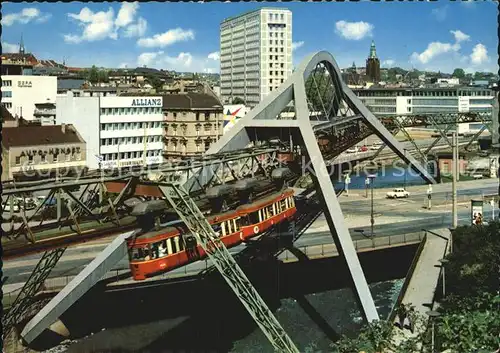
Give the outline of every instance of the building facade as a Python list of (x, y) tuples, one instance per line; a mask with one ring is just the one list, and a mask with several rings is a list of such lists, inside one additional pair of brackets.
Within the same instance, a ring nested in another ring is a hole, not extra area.
[(118, 168), (162, 163), (163, 139), (163, 115), (162, 111), (163, 101), (162, 97), (137, 96), (117, 97), (75, 97), (70, 95), (57, 98), (56, 113), (58, 123), (66, 122), (75, 125), (87, 143), (87, 164), (90, 169), (105, 168)]
[(223, 126), (224, 120), (222, 103), (213, 95), (198, 93), (188, 93), (176, 95), (172, 94), (163, 96), (164, 128), (164, 154), (165, 158), (174, 158), (181, 156), (202, 154), (209, 149), (212, 143), (216, 142), (223, 133)]
[[(488, 112), (492, 111), (492, 107), (494, 95), (494, 91), (486, 88), (464, 87), (454, 87), (450, 88), (377, 88), (354, 90), (354, 92), (360, 99), (365, 106), (376, 115), (381, 117), (385, 116), (438, 113), (479, 112)], [(460, 124), (459, 128), (459, 132), (466, 132), (470, 130), (477, 130), (482, 124)]]
[(241, 98), (249, 107), (254, 107), (268, 94), (279, 87), (292, 74), (292, 14), (290, 10), (279, 8), (264, 8), (262, 9), (224, 20), (220, 26), (220, 55), (221, 99), (224, 104), (232, 104), (235, 98)]
[(376, 53), (376, 49), (374, 41), (372, 41), (370, 49), (370, 54), (367, 60), (366, 61), (366, 74), (370, 82), (377, 83), (380, 81), (380, 61)]
[(2, 104), (8, 109), (11, 114), (16, 115), (30, 121), (36, 120), (35, 111), (35, 104), (51, 103), (55, 103), (57, 92), (57, 77), (53, 76), (38, 76), (16, 75), (2, 75), (2, 85), (1, 89), (2, 95)]
[[(46, 176), (65, 175), (78, 175), (86, 166), (86, 143), (74, 126), (64, 124), (57, 126), (36, 126), (32, 125), (8, 127), (4, 124), (2, 131), (2, 180), (18, 180), (35, 179)], [(3, 117), (4, 121), (12, 121), (12, 119)], [(2, 115), (6, 115), (3, 108)]]

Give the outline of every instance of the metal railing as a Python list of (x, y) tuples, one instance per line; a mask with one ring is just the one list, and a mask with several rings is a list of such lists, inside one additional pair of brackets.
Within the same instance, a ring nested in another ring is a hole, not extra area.
[[(416, 233), (413, 233), (389, 236), (377, 238), (370, 238), (355, 240), (353, 240), (354, 245), (357, 252), (361, 252), (373, 249), (391, 247), (403, 244), (414, 244), (422, 241), (425, 236), (420, 232)], [(331, 257), (338, 256), (339, 254), (334, 243), (329, 244), (324, 244), (301, 246), (295, 247), (295, 249), (301, 252), (305, 255), (311, 258), (318, 257)], [(285, 250), (278, 259), (280, 259), (285, 261), (296, 260), (296, 258), (290, 250)]]

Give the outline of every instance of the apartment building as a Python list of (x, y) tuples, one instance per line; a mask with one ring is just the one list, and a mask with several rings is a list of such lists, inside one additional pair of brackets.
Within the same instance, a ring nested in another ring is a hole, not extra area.
[(281, 8), (262, 8), (262, 9), (250, 12), (224, 20), (220, 26), (220, 51), (221, 99), (223, 104), (232, 104), (235, 98), (241, 98), (249, 107), (254, 107), (268, 94), (279, 87), (292, 74), (292, 14), (290, 10)]
[(163, 96), (164, 132), (164, 147), (163, 156), (166, 158), (173, 158), (181, 156), (202, 154), (209, 149), (212, 143), (216, 142), (223, 133), (223, 126), (224, 120), (223, 107), (220, 101), (212, 94), (198, 93), (194, 93), (190, 92), (185, 94), (170, 94)]

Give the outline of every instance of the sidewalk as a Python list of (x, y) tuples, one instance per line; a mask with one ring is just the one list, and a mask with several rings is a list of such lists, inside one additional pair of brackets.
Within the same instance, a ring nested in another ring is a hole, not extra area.
[[(440, 289), (437, 288), (439, 278), (441, 274), (441, 265), (439, 262), (446, 254), (450, 232), (448, 229), (440, 229), (432, 232), (438, 235), (427, 232), (427, 241), (421, 253), (407, 289), (402, 300), (402, 304), (414, 306), (417, 313), (427, 318), (427, 312), (433, 308), (435, 291)], [(402, 330), (395, 328), (397, 331), (394, 341), (394, 345), (400, 345), (406, 338), (415, 337), (426, 330), (427, 324), (427, 320), (423, 322), (415, 322), (414, 333), (412, 333), (408, 330)]]
[[(490, 187), (498, 186), (498, 179), (484, 179), (480, 180), (476, 180), (457, 182), (457, 190), (466, 190), (481, 187)], [(366, 194), (365, 189), (353, 189), (348, 191), (348, 197), (345, 192), (338, 198), (342, 200), (353, 198), (354, 199), (365, 198)], [(433, 193), (445, 192), (449, 192), (451, 199), (452, 183), (444, 183), (442, 184), (438, 184), (432, 185)], [(408, 186), (406, 189), (412, 194), (426, 194), (428, 189), (428, 185), (417, 185), (415, 186)], [(385, 198), (387, 193), (395, 188), (393, 187), (388, 188), (376, 188), (373, 190), (374, 198)], [(371, 190), (369, 190), (369, 197), (371, 197)]]

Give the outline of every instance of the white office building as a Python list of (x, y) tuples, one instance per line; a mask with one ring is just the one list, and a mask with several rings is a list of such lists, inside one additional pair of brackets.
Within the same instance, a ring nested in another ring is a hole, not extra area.
[[(385, 116), (426, 114), (439, 113), (446, 113), (491, 112), (494, 95), (493, 91), (487, 88), (465, 87), (452, 87), (448, 88), (377, 88), (354, 90), (355, 93), (366, 106), (376, 115), (380, 117)], [(458, 131), (460, 133), (479, 130), (483, 125), (479, 123), (459, 124)]]
[(163, 115), (162, 110), (163, 98), (158, 96), (152, 97), (98, 97), (75, 97), (70, 94), (66, 97), (58, 97), (56, 105), (57, 124), (66, 123), (73, 124), (87, 143), (87, 161), (89, 169), (104, 168), (114, 168), (163, 163), (162, 152), (164, 147), (162, 138), (163, 132)]
[(247, 106), (254, 107), (268, 94), (279, 87), (292, 73), (292, 14), (290, 10), (279, 8), (264, 8), (224, 20), (220, 26), (220, 53), (221, 99), (224, 104), (232, 104), (234, 98), (238, 97), (244, 100)]
[[(55, 104), (57, 93), (57, 77), (53, 76), (10, 75), (2, 75), (2, 84), (1, 88), (2, 98), (2, 103), (13, 116), (22, 117), (29, 121), (40, 120), (40, 115), (34, 114), (37, 109), (35, 105), (40, 105)], [(53, 118), (49, 124), (54, 123)]]

